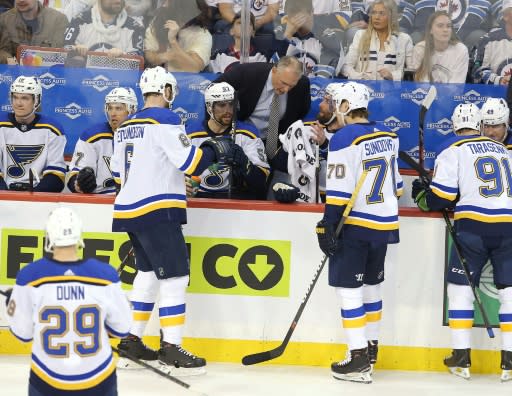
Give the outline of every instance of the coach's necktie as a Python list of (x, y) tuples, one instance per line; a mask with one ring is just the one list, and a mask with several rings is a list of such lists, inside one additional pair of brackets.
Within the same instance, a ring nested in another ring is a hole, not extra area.
[(278, 146), (278, 139), (279, 131), (278, 129), (280, 117), (280, 104), (278, 95), (274, 93), (271, 103), (270, 108), (269, 122), (268, 127), (265, 147), (268, 160), (270, 160), (275, 156)]

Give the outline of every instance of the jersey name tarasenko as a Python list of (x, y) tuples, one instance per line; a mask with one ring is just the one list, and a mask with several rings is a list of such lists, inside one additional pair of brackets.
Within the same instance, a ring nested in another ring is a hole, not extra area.
[(148, 108), (130, 116), (114, 134), (114, 152), (111, 163), (113, 174), (121, 189), (115, 200), (113, 226), (113, 231), (129, 231), (142, 229), (163, 221), (186, 222), (186, 195), (184, 174), (192, 174), (202, 158), (202, 151), (193, 145), (187, 136), (179, 116), (168, 109), (162, 108)]
[(487, 137), (475, 136), (457, 136), (447, 141), (439, 147), (435, 164), (435, 171), (431, 185), (432, 194), (445, 200), (454, 201), (460, 193), (460, 198), (456, 204), (454, 216), (456, 229), (468, 231), (480, 235), (512, 235), (512, 177), (511, 158), (506, 146)]
[(95, 172), (97, 186), (93, 193), (115, 193), (115, 185), (110, 166), (111, 159), (113, 151), (113, 136), (114, 134), (108, 122), (104, 122), (86, 129), (82, 134), (77, 142), (75, 149), (69, 168), (68, 178), (78, 174), (80, 170), (86, 167), (91, 167)]
[(29, 125), (16, 123), (13, 113), (2, 113), (0, 117), (0, 174), (8, 186), (12, 183), (18, 182), (29, 183), (29, 168), (34, 172), (34, 187), (37, 186), (39, 180), (49, 173), (56, 175), (64, 182), (66, 171), (66, 165), (64, 161), (64, 150), (66, 143), (66, 138), (60, 125), (52, 119), (46, 116), (37, 114), (35, 120)]
[(332, 137), (329, 144), (327, 171), (326, 211), (325, 216), (327, 221), (337, 224), (340, 219), (340, 207), (344, 209), (351, 197), (357, 183), (364, 170), (368, 171), (367, 177), (362, 186), (344, 227), (344, 237), (356, 239), (394, 243), (398, 242), (398, 197), (403, 193), (403, 182), (398, 170), (397, 163), (399, 140), (397, 135), (385, 126), (374, 122), (348, 125), (337, 131)]
[(11, 332), (18, 338), (25, 342), (32, 340), (31, 382), (48, 386), (48, 391), (43, 394), (54, 394), (50, 388), (79, 391), (94, 387), (111, 376), (115, 369), (115, 364), (108, 336), (124, 337), (129, 333), (131, 312), (125, 295), (120, 286), (120, 281), (114, 268), (107, 264), (94, 259), (69, 263), (58, 262), (43, 258), (19, 270), (8, 311), (8, 319)]

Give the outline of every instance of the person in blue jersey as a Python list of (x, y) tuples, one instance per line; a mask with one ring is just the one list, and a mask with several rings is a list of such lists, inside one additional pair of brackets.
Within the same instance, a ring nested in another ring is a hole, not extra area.
[[(503, 381), (512, 379), (512, 199), (510, 192), (512, 178), (509, 152), (502, 143), (480, 134), (481, 118), (480, 111), (475, 104), (458, 104), (452, 115), (453, 129), (456, 135), (441, 144), (436, 153), (435, 172), (430, 186), (423, 186), (420, 180), (413, 180), (412, 195), (419, 208), (424, 211), (437, 210), (455, 206), (454, 215), (454, 226), (461, 253), (467, 262), (473, 284), (478, 286), (484, 265), (489, 259), (493, 268), (493, 275), (500, 303), (499, 318), (502, 337), (501, 364)], [(444, 359), (444, 363), (453, 374), (467, 379), (470, 378), (471, 354), (471, 330), (474, 318), (474, 296), (456, 252), (452, 248), (447, 271), (448, 316), (453, 350), (451, 356)]]
[[(207, 169), (200, 175), (201, 181), (197, 191), (194, 195), (198, 197), (215, 198), (258, 199), (265, 199), (267, 178), (270, 172), (265, 153), (265, 148), (256, 127), (251, 124), (242, 121), (234, 122), (234, 106), (235, 92), (233, 87), (225, 82), (209, 84), (204, 93), (208, 119), (192, 123), (186, 126), (187, 133), (193, 144), (198, 147), (206, 140), (215, 139), (226, 139), (232, 143), (227, 156), (227, 161), (217, 169)], [(191, 179), (187, 178), (188, 190), (191, 191)]]
[[(36, 77), (24, 76), (18, 76), (10, 86), (10, 97), (12, 112), (6, 113), (0, 113), (0, 190), (13, 190), (24, 191), (31, 190), (41, 192), (61, 192), (64, 187), (64, 182), (66, 171), (66, 165), (64, 161), (64, 149), (67, 141), (62, 128), (53, 118), (36, 112), (40, 108), (42, 99), (42, 89), (40, 81)], [(31, 183), (30, 171), (33, 175), (33, 182)]]
[[(121, 341), (118, 349), (143, 360), (159, 360), (167, 371), (177, 375), (183, 373), (187, 375), (205, 373), (206, 360), (183, 349), (181, 345), (185, 314), (185, 294), (190, 274), (188, 253), (182, 230), (182, 224), (186, 223), (186, 204), (185, 175), (194, 176), (200, 175), (206, 168), (216, 162), (223, 162), (231, 144), (219, 139), (206, 140), (200, 147), (193, 146), (178, 115), (169, 110), (178, 91), (176, 79), (161, 66), (145, 69), (140, 78), (140, 88), (144, 98), (144, 108), (129, 117), (116, 132), (114, 138), (114, 151), (111, 162), (114, 178), (120, 189), (114, 204), (112, 230), (118, 232), (127, 232), (134, 248), (137, 270), (131, 295), (134, 322), (128, 337)], [(158, 296), (161, 335), (161, 349), (155, 351), (147, 347), (141, 339)]]
[(510, 110), (505, 99), (489, 97), (483, 104), (481, 109), (482, 125), (482, 134), (485, 136), (504, 144), (508, 150), (512, 150), (512, 140), (511, 142), (512, 135), (508, 132), (509, 124)]
[[(326, 203), (323, 218), (317, 225), (316, 230), (320, 248), (329, 258), (329, 285), (334, 287), (341, 307), (341, 317), (348, 347), (346, 360), (332, 363), (331, 368), (332, 375), (337, 379), (371, 384), (373, 366), (377, 359), (379, 330), (382, 311), (382, 300), (381, 285), (384, 280), (384, 265), (388, 244), (399, 242), (398, 197), (402, 194), (403, 184), (397, 165), (399, 141), (398, 136), (383, 124), (368, 121), (368, 105), (371, 94), (366, 86), (355, 81), (334, 87), (333, 97), (337, 119), (341, 127), (330, 138), (327, 161)], [(368, 173), (339, 237), (335, 231), (347, 204), (353, 193), (356, 185), (364, 171)]]
[(81, 135), (76, 145), (67, 176), (67, 185), (70, 191), (77, 193), (115, 193), (115, 185), (110, 166), (111, 157), (113, 152), (113, 137), (116, 130), (127, 117), (137, 111), (138, 104), (135, 92), (130, 88), (116, 87), (105, 96), (105, 114), (108, 122), (100, 123), (87, 128)]
[(78, 249), (84, 246), (81, 236), (83, 223), (72, 209), (59, 206), (50, 213), (46, 226), (45, 250), (52, 253), (51, 258), (43, 258), (25, 266), (17, 273), (15, 285), (7, 305), (7, 316), (10, 330), (20, 341), (32, 343), (32, 357), (28, 396), (62, 396), (66, 395), (87, 396), (117, 396), (116, 366), (109, 340), (112, 337), (124, 337), (129, 332), (131, 321), (129, 304), (115, 269), (109, 265), (92, 258), (84, 260), (79, 258)]

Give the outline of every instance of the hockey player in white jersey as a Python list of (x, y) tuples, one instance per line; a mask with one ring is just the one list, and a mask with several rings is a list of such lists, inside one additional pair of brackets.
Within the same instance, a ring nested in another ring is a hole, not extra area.
[[(398, 220), (398, 197), (402, 194), (403, 183), (396, 164), (399, 142), (397, 134), (382, 124), (369, 121), (367, 111), (370, 95), (366, 86), (354, 81), (335, 88), (333, 96), (337, 118), (341, 128), (331, 137), (327, 161), (327, 195), (323, 219), (317, 225), (316, 230), (320, 247), (329, 258), (329, 285), (334, 287), (341, 306), (341, 315), (349, 350), (346, 359), (331, 365), (332, 374), (336, 379), (367, 383), (372, 382), (372, 366), (377, 360), (378, 339), (382, 307), (381, 285), (384, 280), (384, 264), (388, 243), (399, 243)], [(365, 171), (369, 172), (339, 237), (335, 235), (336, 227), (361, 175)]]
[[(435, 172), (430, 186), (423, 186), (419, 180), (413, 181), (413, 197), (419, 208), (424, 211), (443, 209), (455, 205), (454, 218), (454, 226), (461, 252), (467, 263), (473, 283), (478, 287), (482, 270), (486, 262), (490, 260), (493, 268), (494, 278), (500, 302), (499, 317), (502, 340), (501, 363), (503, 381), (512, 379), (512, 197), (510, 193), (512, 178), (509, 152), (504, 145), (495, 140), (480, 135), (481, 117), (478, 107), (471, 103), (458, 105), (453, 112), (452, 121), (456, 136), (447, 140), (437, 150), (435, 164)], [(470, 378), (471, 355), (471, 330), (474, 318), (474, 296), (456, 252), (452, 248), (447, 274), (448, 312), (453, 351), (451, 356), (444, 359), (444, 363), (453, 374), (466, 378)]]
[(28, 396), (61, 396), (65, 395), (88, 396), (117, 396), (116, 367), (108, 337), (124, 337), (128, 333), (131, 323), (129, 302), (121, 288), (119, 277), (112, 266), (94, 259), (81, 260), (78, 255), (78, 249), (84, 246), (81, 236), (81, 221), (74, 211), (66, 207), (59, 207), (50, 213), (46, 226), (45, 250), (52, 253), (52, 258), (43, 258), (22, 268), (19, 272), (7, 308), (9, 327), (12, 333), (23, 342), (32, 342), (32, 357)]
[(233, 87), (225, 82), (210, 84), (205, 91), (206, 110), (210, 116), (208, 120), (191, 123), (186, 126), (187, 133), (193, 144), (198, 147), (205, 141), (211, 139), (227, 139), (233, 143), (230, 147), (225, 164), (221, 164), (218, 169), (206, 169), (200, 176), (201, 180), (196, 196), (208, 198), (225, 198), (229, 197), (237, 199), (266, 199), (267, 178), (270, 172), (265, 153), (265, 147), (260, 137), (258, 129), (251, 124), (243, 122), (233, 122), (235, 92)]
[[(111, 163), (114, 176), (121, 189), (115, 199), (113, 218), (113, 231), (127, 232), (134, 248), (138, 273), (135, 278), (131, 295), (134, 322), (129, 336), (120, 343), (119, 349), (143, 360), (160, 360), (174, 375), (204, 373), (206, 363), (205, 359), (192, 355), (181, 347), (183, 326), (185, 319), (185, 293), (190, 274), (188, 254), (181, 227), (186, 221), (186, 207), (185, 174), (192, 176), (201, 174), (206, 167), (216, 162), (224, 162), (230, 145), (219, 139), (211, 139), (204, 142), (200, 148), (192, 145), (179, 116), (168, 109), (177, 94), (177, 82), (173, 75), (161, 67), (147, 68), (141, 75), (140, 86), (144, 99), (144, 108), (127, 119), (115, 133), (114, 142), (114, 152)], [(157, 295), (162, 336), (159, 352), (153, 351), (144, 345), (141, 338), (156, 301)]]
[(503, 98), (493, 98), (491, 97), (486, 100), (482, 106), (481, 110), (482, 124), (482, 131), (483, 135), (504, 144), (508, 150), (512, 150), (512, 146), (511, 135), (508, 131), (510, 110), (506, 102)]
[[(34, 77), (20, 76), (10, 85), (10, 98), (13, 111), (9, 113), (0, 113), (0, 190), (30, 190), (44, 192), (59, 192), (63, 189), (66, 170), (66, 165), (64, 161), (64, 149), (67, 141), (62, 128), (53, 118), (36, 112), (40, 107), (42, 99), (42, 88), (39, 80)], [(31, 183), (30, 170), (33, 175), (33, 183)]]
[(113, 151), (113, 141), (114, 133), (121, 124), (130, 114), (134, 114), (137, 110), (138, 104), (135, 92), (130, 88), (116, 87), (105, 96), (105, 113), (107, 121), (87, 128), (81, 135), (77, 142), (69, 168), (67, 185), (70, 191), (80, 193), (115, 193), (115, 185), (110, 166), (111, 158)]

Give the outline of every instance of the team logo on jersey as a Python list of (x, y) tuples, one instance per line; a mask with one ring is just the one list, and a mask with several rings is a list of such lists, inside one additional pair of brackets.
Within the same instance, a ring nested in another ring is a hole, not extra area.
[(120, 86), (120, 82), (117, 80), (111, 80), (107, 77), (100, 74), (91, 79), (83, 79), (81, 85), (91, 87), (99, 92), (105, 91), (106, 89), (118, 87)]
[(256, 11), (260, 11), (264, 8), (266, 4), (266, 0), (253, 0), (252, 3), (251, 8)]
[(445, 11), (451, 16), (452, 22), (455, 27), (460, 27), (464, 22), (467, 16), (468, 4), (468, 0), (438, 0), (436, 4), (436, 11)]
[(384, 124), (394, 132), (396, 132), (400, 129), (405, 128), (411, 128), (411, 122), (409, 121), (402, 121), (399, 119), (393, 116), (386, 118), (383, 122)]
[(25, 166), (32, 163), (40, 156), (44, 149), (45, 145), (41, 144), (42, 145), (6, 145), (7, 151), (14, 164), (7, 167), (7, 175), (13, 178), (20, 178), (24, 176), (26, 172)]
[(199, 91), (204, 92), (205, 89), (211, 84), (211, 80), (206, 79), (198, 83), (195, 83), (189, 84), (189, 89), (195, 91)]
[(211, 173), (202, 178), (202, 183), (207, 187), (213, 189), (218, 189), (222, 187), (228, 182), (229, 178), (228, 170), (229, 172), (229, 167), (225, 166), (217, 167), (210, 166), (208, 169)]
[(512, 74), (512, 63), (510, 63), (510, 59), (508, 58), (501, 62), (497, 68), (497, 74), (501, 76), (511, 76)]
[(190, 119), (198, 119), (199, 117), (199, 113), (195, 112), (189, 112), (185, 109), (183, 107), (179, 107), (175, 109), (172, 110), (179, 115), (183, 122), (184, 122)]
[(420, 88), (418, 88), (410, 92), (405, 92), (401, 93), (400, 97), (401, 99), (410, 100), (414, 103), (418, 105), (420, 105), (427, 93), (427, 90)]
[(472, 89), (461, 95), (454, 95), (452, 99), (456, 102), (471, 103), (475, 103), (473, 104), (478, 105), (486, 101), (487, 97), (482, 95), (477, 91)]
[(50, 89), (57, 85), (65, 85), (67, 80), (63, 78), (59, 78), (55, 77), (52, 73), (46, 72), (39, 76), (39, 79), (41, 83), (41, 86), (46, 89)]
[(88, 107), (83, 107), (73, 102), (63, 107), (55, 107), (55, 113), (59, 114), (63, 114), (69, 118), (73, 120), (83, 115), (87, 116), (91, 116), (93, 111), (92, 112), (92, 108)]
[(441, 120), (434, 122), (427, 123), (426, 128), (435, 130), (436, 131), (443, 135), (447, 135), (453, 132), (453, 126), (451, 121), (447, 118), (442, 118)]
[(102, 157), (106, 165), (109, 172), (112, 177), (110, 178), (106, 178), (103, 182), (103, 186), (106, 188), (110, 188), (115, 186), (115, 182), (112, 174), (111, 165), (111, 157), (109, 156), (104, 156)]

